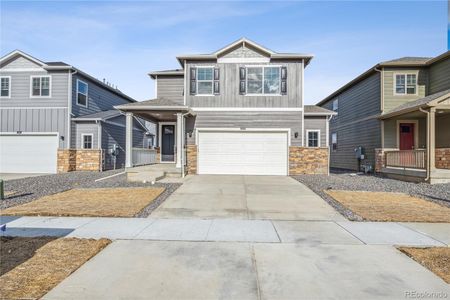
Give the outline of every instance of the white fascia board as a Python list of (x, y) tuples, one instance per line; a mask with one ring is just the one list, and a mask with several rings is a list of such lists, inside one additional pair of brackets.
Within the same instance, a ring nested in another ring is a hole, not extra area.
[(222, 111), (226, 112), (231, 111), (257, 111), (278, 112), (286, 112), (299, 111), (303, 111), (303, 108), (297, 107), (299, 108), (260, 108), (256, 107), (252, 108), (242, 107), (194, 107), (193, 106), (192, 111), (196, 112), (205, 111)]

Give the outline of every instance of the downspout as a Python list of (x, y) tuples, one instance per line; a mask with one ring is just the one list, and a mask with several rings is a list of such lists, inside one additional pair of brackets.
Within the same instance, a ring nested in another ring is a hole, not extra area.
[(431, 139), (430, 130), (429, 113), (431, 112), (421, 109), (423, 108), (419, 107), (419, 110), (427, 115), (427, 160), (426, 167), (427, 167), (426, 171), (427, 177), (426, 175), (425, 181), (428, 181), (430, 178), (430, 166), (431, 168), (430, 162), (431, 148), (430, 150)]
[(73, 98), (72, 83), (73, 85), (72, 79), (73, 75), (74, 75), (79, 71), (75, 70), (72, 72), (69, 71), (68, 90), (68, 126), (67, 145), (67, 149), (70, 149), (71, 147), (71, 124), (72, 110)]
[(330, 168), (331, 162), (330, 164), (331, 159), (331, 155), (329, 139), (330, 139), (329, 132), (329, 123), (333, 117), (333, 115), (329, 115), (331, 116), (327, 117), (327, 134), (326, 138), (327, 138), (326, 142), (328, 150), (328, 163), (327, 174), (329, 177), (330, 173)]
[(98, 132), (97, 136), (98, 150), (100, 150), (100, 170), (102, 173), (103, 169), (103, 157), (102, 140), (102, 129), (101, 125), (102, 125), (100, 120), (97, 120), (96, 122), (98, 126)]
[[(383, 114), (384, 110), (384, 82), (383, 69), (380, 70), (375, 67), (374, 66), (374, 71), (379, 72), (380, 74), (380, 113)], [(384, 149), (384, 123), (383, 121), (379, 121), (381, 122), (381, 148)]]
[(186, 154), (185, 147), (185, 116), (189, 115), (190, 113), (189, 111), (188, 113), (182, 114), (181, 131), (182, 135), (183, 135), (181, 139), (181, 145), (180, 145), (183, 152), (182, 151), (181, 160), (181, 166), (182, 178), (186, 177), (185, 176), (185, 152)]

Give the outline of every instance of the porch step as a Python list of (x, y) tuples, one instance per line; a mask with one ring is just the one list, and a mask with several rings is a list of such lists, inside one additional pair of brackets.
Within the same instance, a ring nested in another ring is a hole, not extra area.
[(138, 172), (127, 172), (127, 181), (132, 182), (155, 182), (164, 178), (165, 176), (165, 172), (161, 171), (140, 171)]

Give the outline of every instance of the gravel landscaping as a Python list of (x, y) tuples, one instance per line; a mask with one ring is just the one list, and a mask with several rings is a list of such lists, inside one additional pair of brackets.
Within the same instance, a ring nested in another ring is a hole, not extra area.
[(114, 171), (96, 172), (73, 172), (49, 175), (12, 180), (5, 182), (5, 192), (15, 192), (5, 198), (7, 199), (0, 201), (0, 209), (3, 209), (32, 201), (44, 196), (53, 194), (76, 188), (103, 188), (126, 187), (160, 187), (165, 188), (164, 192), (160, 195), (134, 217), (146, 217), (166, 199), (171, 194), (182, 184), (176, 183), (155, 183), (153, 186), (151, 183), (127, 182), (125, 173), (107, 179), (96, 182), (94, 180), (123, 172), (123, 170), (112, 170)]
[(437, 203), (445, 206), (450, 207), (450, 184), (438, 184), (432, 185), (425, 183), (415, 183), (407, 182), (370, 175), (356, 175), (349, 173), (332, 174), (328, 175), (305, 175), (293, 176), (293, 178), (306, 185), (320, 196), (344, 216), (350, 220), (357, 221), (363, 221), (362, 218), (343, 206), (323, 191), (328, 190), (369, 191), (376, 192), (397, 192), (404, 193)]

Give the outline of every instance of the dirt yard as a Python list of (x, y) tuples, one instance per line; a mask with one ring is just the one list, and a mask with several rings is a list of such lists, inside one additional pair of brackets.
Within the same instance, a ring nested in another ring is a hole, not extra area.
[(89, 239), (67, 238), (56, 239), (45, 237), (23, 238), (25, 237), (2, 237), (0, 241), (0, 260), (2, 263), (2, 276), (0, 276), (0, 299), (37, 299), (43, 296), (54, 287), (109, 244), (110, 240), (104, 239), (97, 240)]
[(347, 208), (367, 221), (382, 221), (405, 222), (434, 222), (436, 223), (443, 222), (450, 223), (450, 208), (428, 201), (401, 193), (374, 192), (354, 191), (329, 190), (324, 193), (326, 193)]
[(78, 216), (101, 217), (133, 217), (159, 196), (164, 190), (164, 188), (99, 188), (97, 189), (74, 189), (64, 192), (46, 196), (31, 202), (5, 209), (1, 213), (1, 215), (14, 216)]
[(399, 247), (398, 249), (437, 275), (442, 278), (445, 282), (450, 284), (450, 248), (448, 247), (417, 248), (403, 247)]

